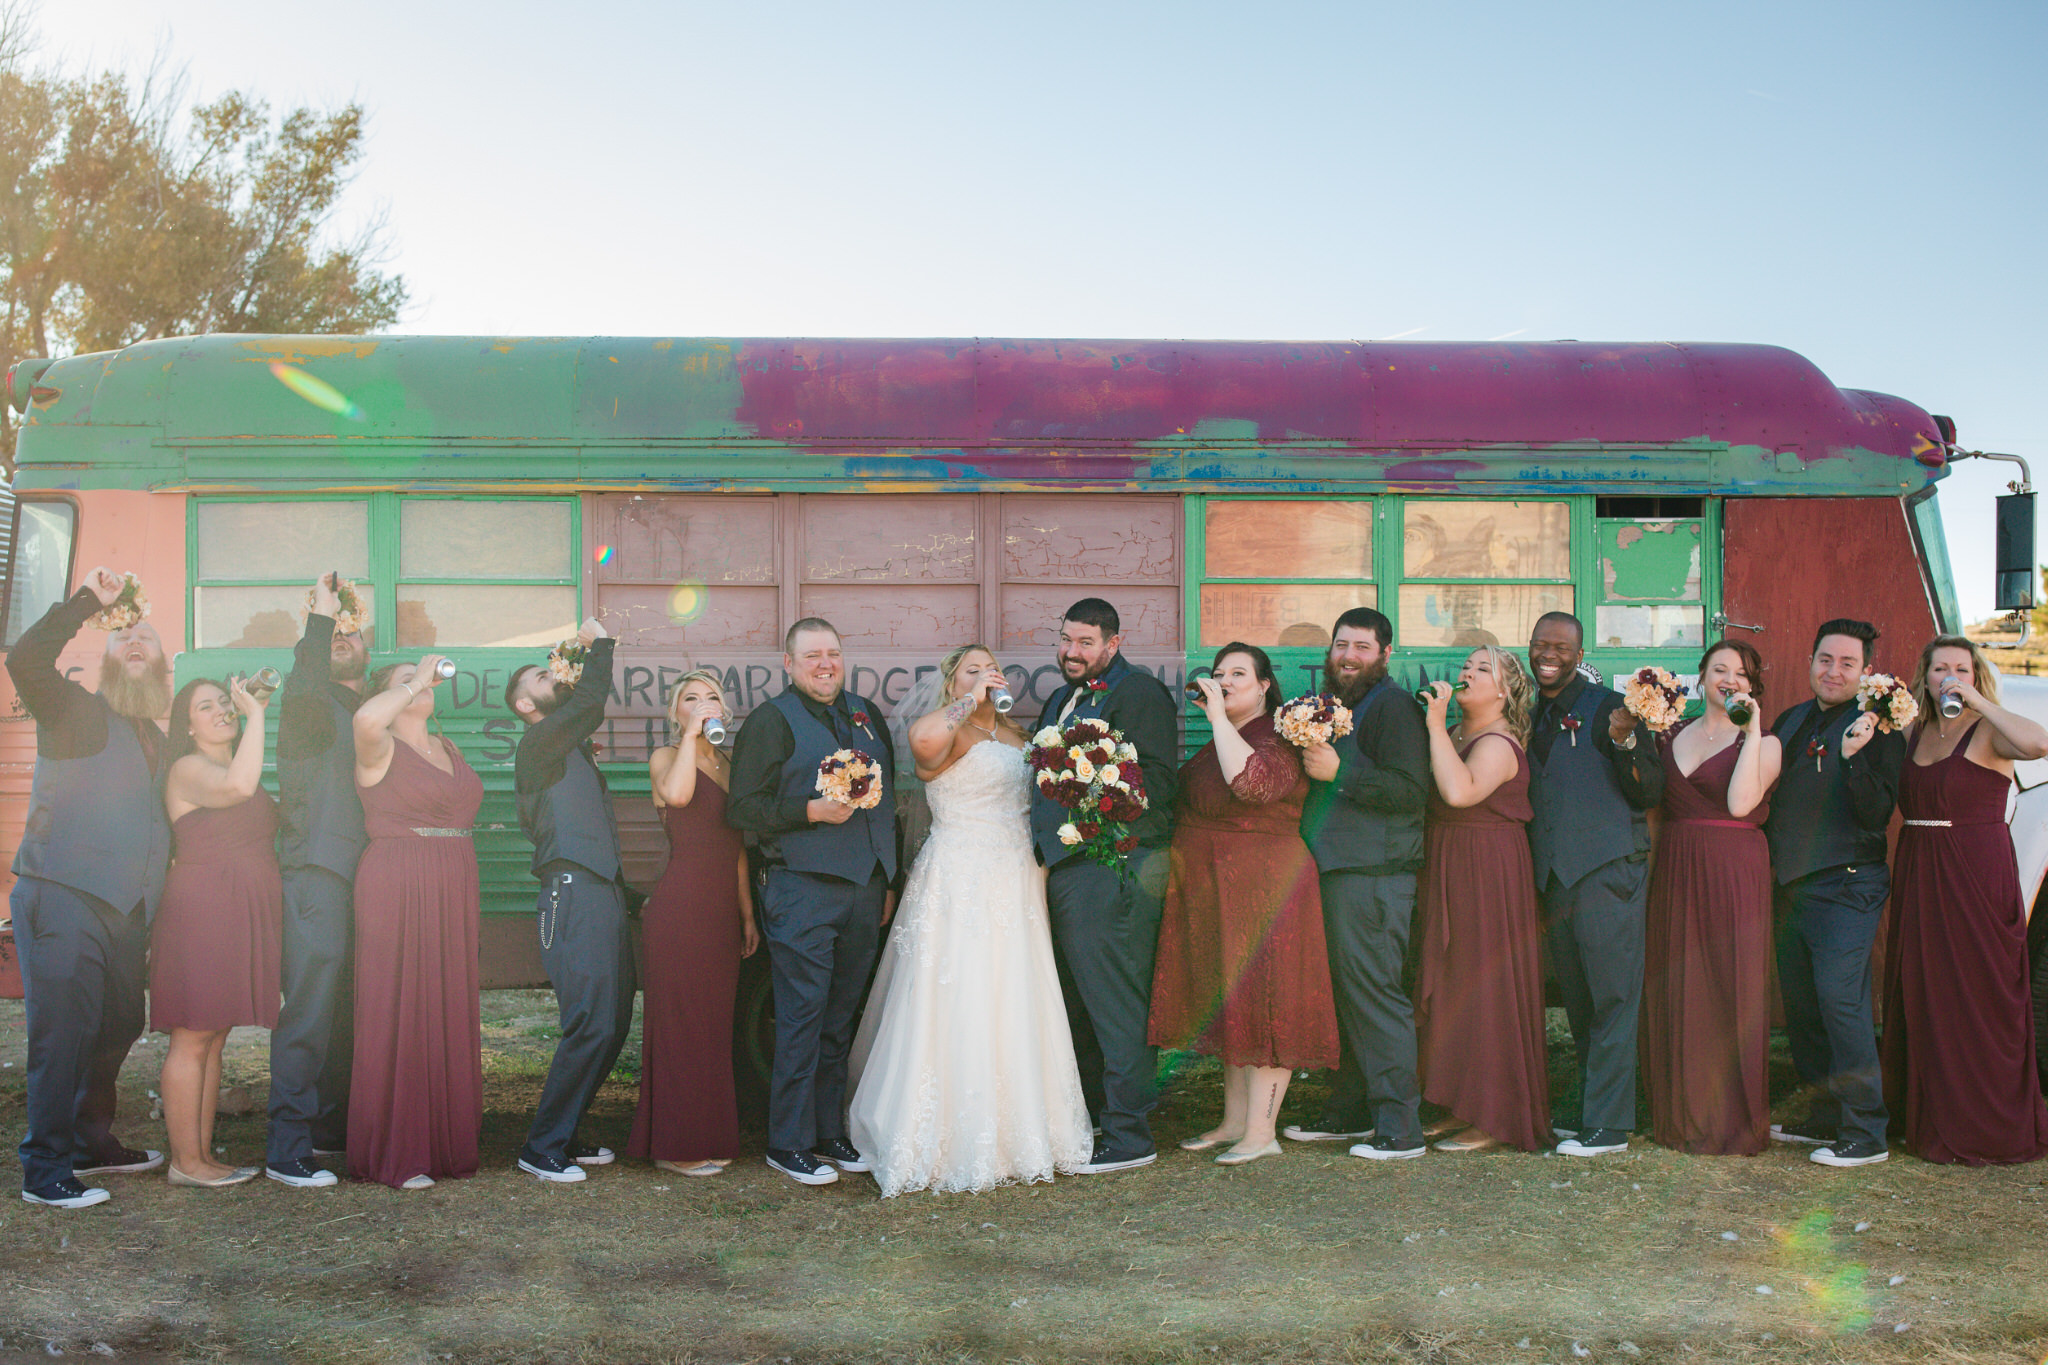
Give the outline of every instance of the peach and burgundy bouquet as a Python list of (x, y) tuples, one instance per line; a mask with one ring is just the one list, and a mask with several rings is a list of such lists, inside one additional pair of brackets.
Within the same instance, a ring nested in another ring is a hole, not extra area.
[[(355, 580), (336, 577), (336, 593), (339, 603), (334, 619), (336, 633), (343, 634), (361, 633), (369, 622), (369, 608)], [(311, 612), (315, 603), (315, 593), (309, 589), (306, 601), (307, 611)]]
[(589, 647), (578, 637), (570, 637), (559, 642), (549, 653), (546, 666), (548, 673), (554, 678), (573, 687), (580, 681)]
[(880, 803), (882, 791), (879, 769), (869, 755), (859, 749), (839, 749), (820, 761), (815, 788), (822, 797), (857, 810), (872, 809)]
[(1136, 749), (1102, 719), (1082, 718), (1043, 728), (1032, 737), (1028, 759), (1039, 791), (1070, 814), (1057, 833), (1062, 842), (1103, 866), (1121, 867), (1123, 856), (1138, 846), (1129, 828), (1148, 808)]
[(1660, 667), (1650, 666), (1636, 670), (1623, 686), (1623, 705), (1653, 733), (1663, 733), (1679, 722), (1685, 710), (1686, 688), (1672, 673)]
[(123, 587), (113, 603), (103, 607), (87, 619), (87, 625), (100, 630), (111, 632), (126, 629), (135, 625), (151, 614), (151, 605), (136, 575), (130, 571), (122, 575)]
[(1326, 692), (1301, 696), (1285, 703), (1276, 712), (1274, 722), (1276, 731), (1288, 742), (1305, 749), (1351, 733), (1353, 727), (1352, 712), (1335, 697)]
[(1907, 687), (1891, 674), (1871, 673), (1863, 677), (1857, 689), (1857, 704), (1860, 711), (1872, 713), (1876, 716), (1878, 729), (1885, 733), (1901, 731), (1912, 724), (1919, 714), (1918, 704)]

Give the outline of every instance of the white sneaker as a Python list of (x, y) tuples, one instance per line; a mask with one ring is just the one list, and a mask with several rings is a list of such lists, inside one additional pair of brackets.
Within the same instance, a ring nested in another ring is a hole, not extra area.
[(1281, 1134), (1291, 1141), (1306, 1142), (1338, 1141), (1363, 1142), (1371, 1140), (1375, 1134), (1372, 1127), (1362, 1130), (1342, 1130), (1334, 1128), (1296, 1124), (1284, 1127)]

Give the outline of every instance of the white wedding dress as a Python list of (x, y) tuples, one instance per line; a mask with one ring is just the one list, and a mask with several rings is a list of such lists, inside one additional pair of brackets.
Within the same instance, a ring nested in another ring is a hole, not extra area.
[(1029, 823), (1030, 779), (1022, 750), (984, 740), (926, 786), (932, 830), (910, 873), (851, 1055), (850, 1134), (886, 1196), (915, 1190), (978, 1191), (1009, 1183), (1046, 1181), (1091, 1159), (1092, 1137), (1055, 964), (1041, 870), (1034, 860)]

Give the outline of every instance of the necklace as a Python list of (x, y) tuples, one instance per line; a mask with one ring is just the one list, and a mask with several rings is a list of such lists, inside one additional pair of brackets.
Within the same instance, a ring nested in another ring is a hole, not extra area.
[(970, 716), (966, 720), (966, 724), (975, 729), (980, 730), (987, 734), (993, 739), (996, 734), (996, 728), (993, 726), (982, 726)]

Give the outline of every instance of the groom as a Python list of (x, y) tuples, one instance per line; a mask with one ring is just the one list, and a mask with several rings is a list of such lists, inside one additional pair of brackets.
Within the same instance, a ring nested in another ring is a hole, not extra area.
[(1057, 831), (1069, 814), (1034, 789), (1031, 812), (1034, 847), (1048, 871), (1047, 900), (1084, 1087), (1099, 1118), (1100, 1136), (1083, 1174), (1117, 1171), (1152, 1163), (1157, 1156), (1147, 1117), (1157, 1100), (1155, 1050), (1146, 1043), (1153, 967), (1165, 883), (1176, 774), (1178, 707), (1162, 683), (1122, 660), (1120, 617), (1110, 602), (1091, 597), (1072, 604), (1061, 621), (1057, 658), (1064, 682), (1040, 716), (1044, 725), (1091, 717), (1103, 720), (1137, 748), (1149, 809), (1131, 829), (1139, 844), (1121, 868), (1106, 868), (1062, 844)]
[[(797, 621), (787, 632), (783, 664), (791, 685), (749, 714), (734, 744), (727, 820), (734, 828), (757, 835), (768, 869), (761, 924), (769, 951), (776, 1026), (766, 1163), (803, 1185), (832, 1184), (840, 1171), (865, 1172), (870, 1167), (847, 1138), (847, 1072), (855, 1021), (875, 958), (881, 929), (893, 909), (897, 848), (890, 742), (877, 708), (844, 690), (845, 665), (838, 631), (815, 616)], [(863, 810), (817, 795), (819, 763), (839, 749), (859, 750), (875, 762), (881, 787), (879, 805)]]

